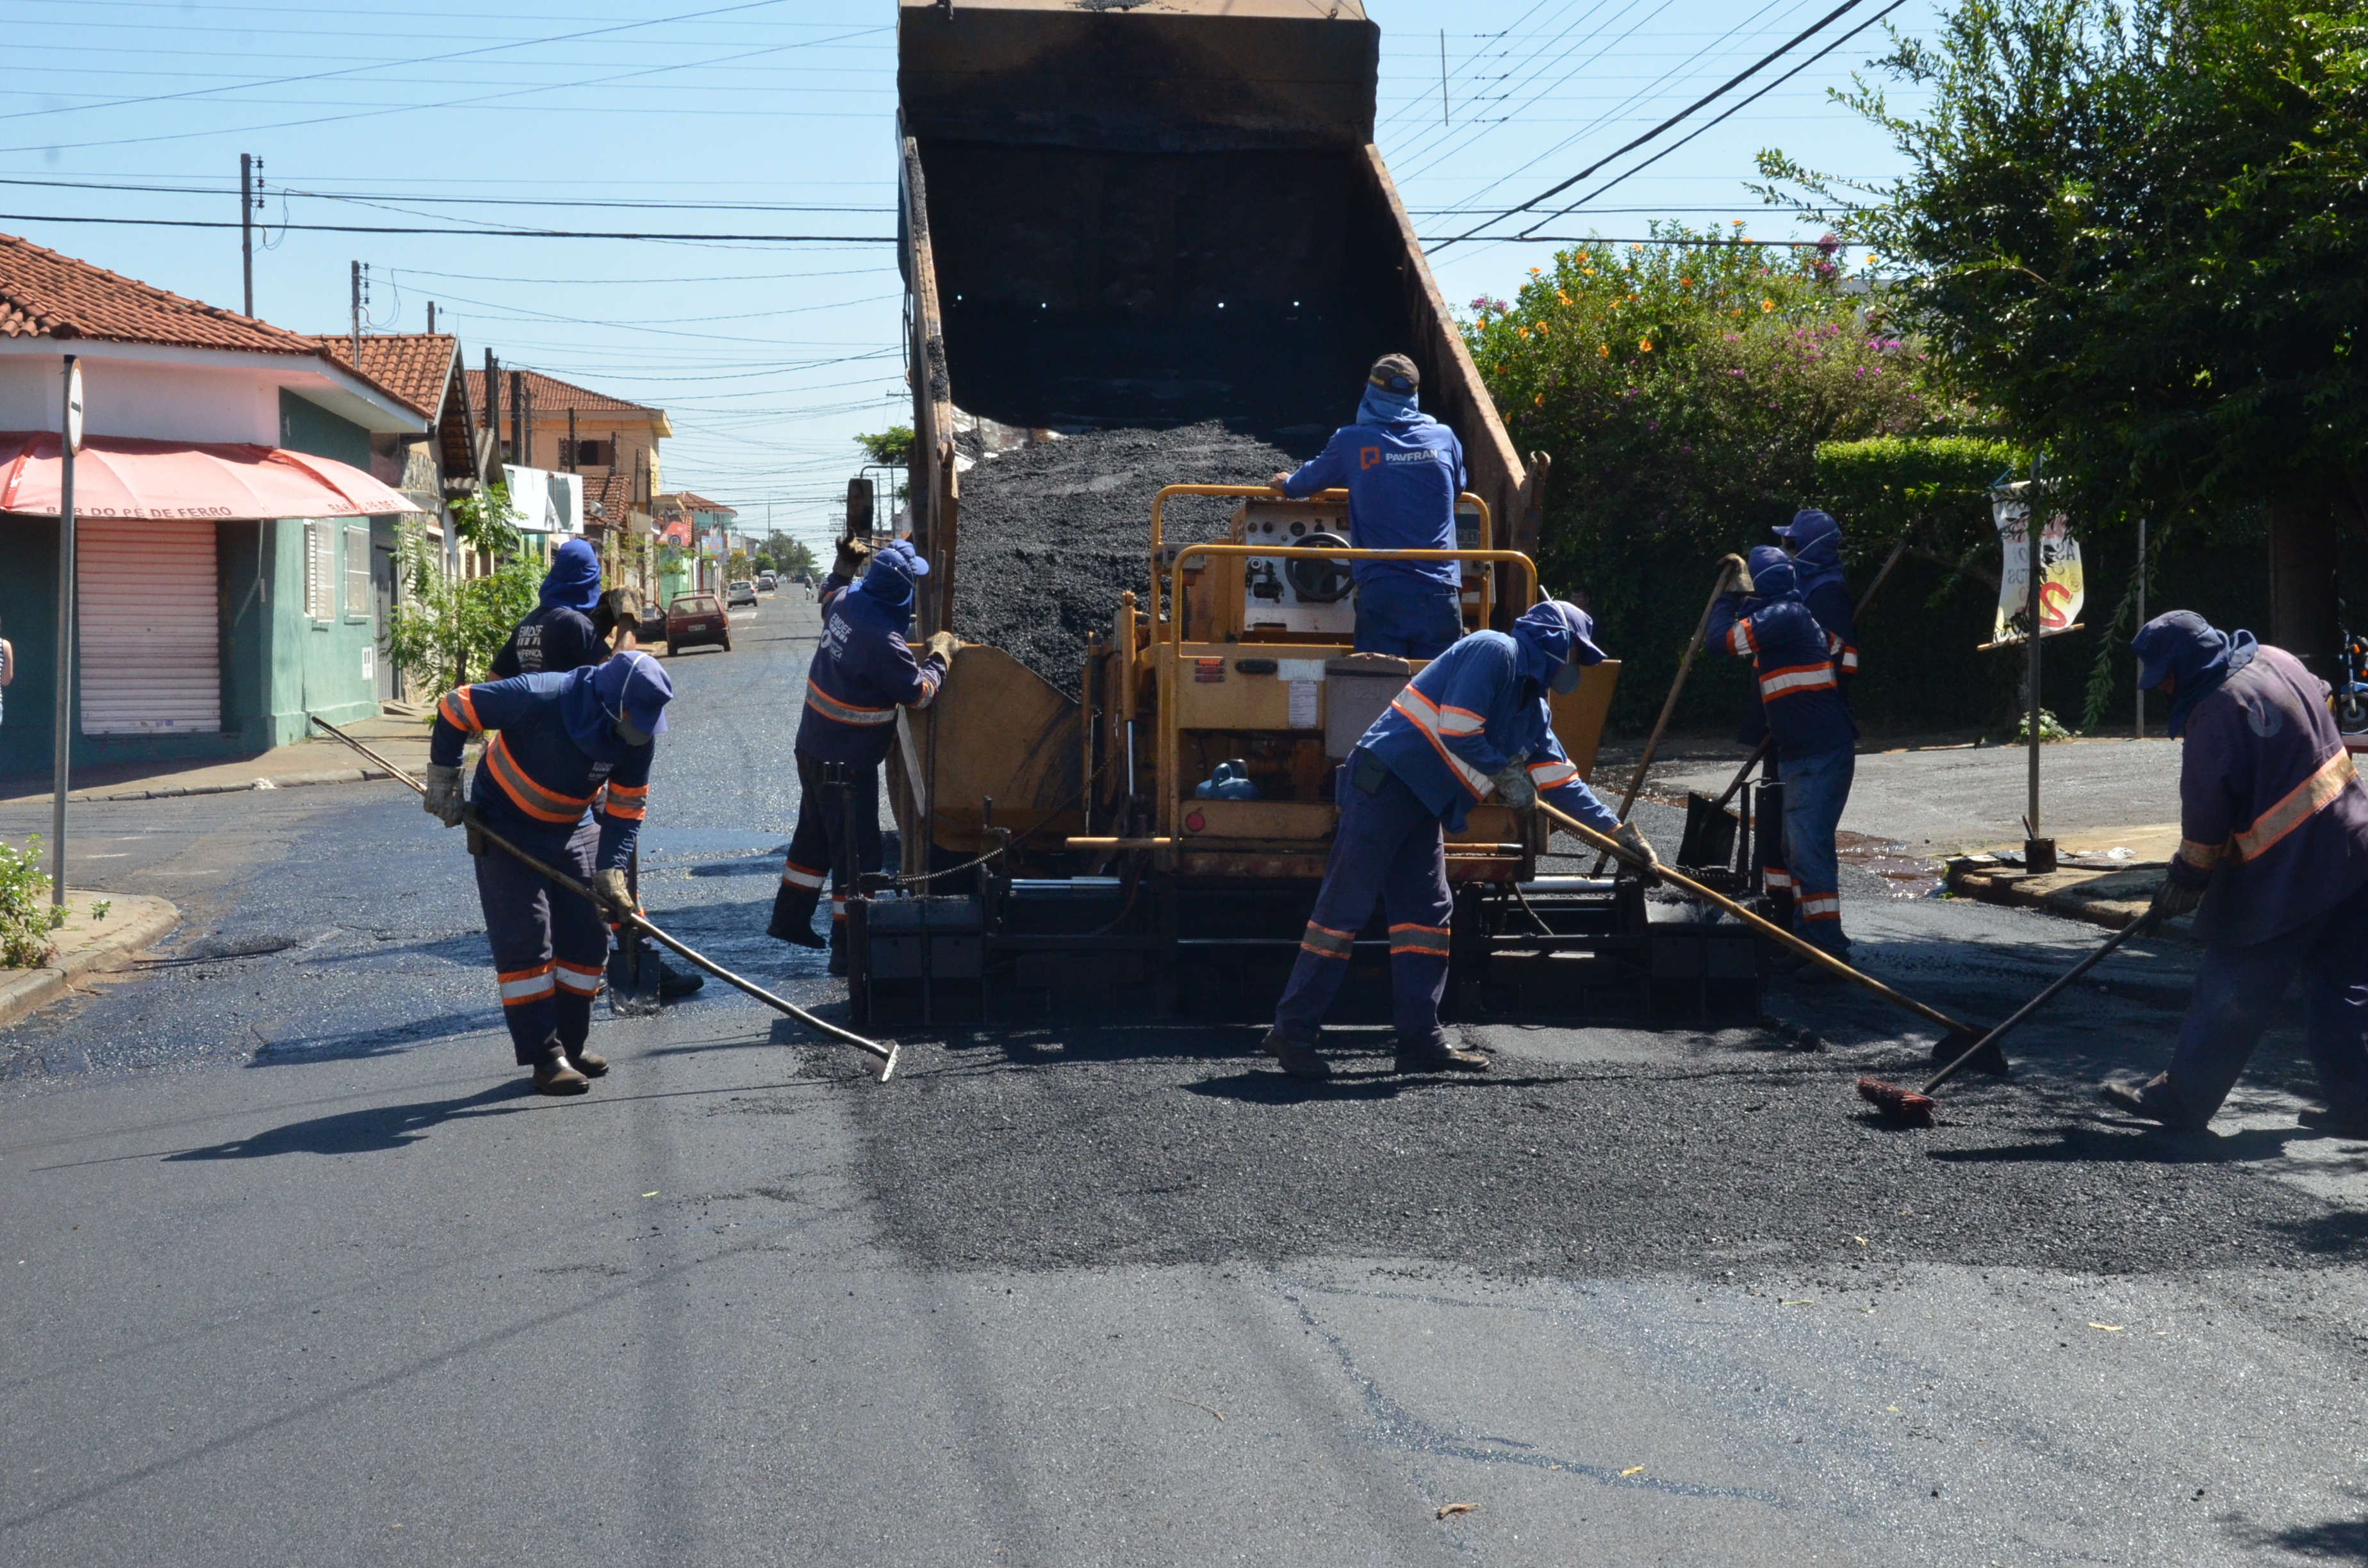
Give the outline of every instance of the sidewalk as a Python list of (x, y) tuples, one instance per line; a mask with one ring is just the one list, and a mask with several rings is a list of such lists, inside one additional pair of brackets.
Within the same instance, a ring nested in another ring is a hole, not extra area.
[[(114, 765), (85, 770), (70, 779), (69, 802), (154, 799), (354, 782), (388, 777), (339, 742), (316, 733), (313, 738), (248, 757)], [(427, 765), (429, 727), (418, 720), (384, 715), (340, 727), (415, 776)], [(50, 799), (51, 788), (49, 778), (21, 776), (0, 778), (0, 805)]]
[(47, 966), (33, 970), (0, 969), (0, 1029), (67, 994), (80, 977), (120, 967), (177, 926), (180, 911), (167, 900), (153, 896), (120, 893), (108, 895), (68, 889), (66, 926), (50, 935), (56, 950)]

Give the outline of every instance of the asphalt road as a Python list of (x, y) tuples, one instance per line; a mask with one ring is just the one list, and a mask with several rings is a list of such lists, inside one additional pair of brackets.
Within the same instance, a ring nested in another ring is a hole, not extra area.
[[(1311, 1091), (1265, 1072), (1249, 1028), (1128, 1019), (904, 1034), (907, 1063), (890, 1085), (718, 986), (652, 1020), (598, 1025), (616, 1071), (581, 1100), (525, 1095), (500, 1029), (464, 853), (393, 785), (94, 807), (78, 813), (76, 881), (173, 896), (190, 919), (154, 964), (0, 1037), (1, 1563), (2131, 1563), (2368, 1561), (2359, 1422), (2368, 1329), (2368, 1151), (2294, 1130), (2308, 1078), (2287, 1017), (2210, 1135), (2148, 1134), (2095, 1105), (2097, 1074), (2150, 1068), (2168, 1045), (2191, 960), (2175, 947), (2119, 958), (2021, 1039), (2016, 1079), (1952, 1087), (1935, 1131), (1887, 1133), (1857, 1114), (1860, 1071), (1908, 1074), (1930, 1038), (1858, 993), (1771, 990), (1765, 1028), (1647, 1032), (1494, 1017), (1466, 1027), (1500, 1062), (1486, 1082), (1395, 1081), (1372, 1031), (1342, 1030), (1340, 1082)], [(804, 1002), (836, 1005), (817, 958), (760, 936), (795, 801), (789, 755), (813, 610), (783, 597), (735, 628), (735, 652), (684, 654), (645, 838), (645, 900), (669, 927)], [(1866, 966), (1944, 1007), (1996, 1017), (2098, 937), (2092, 928), (1954, 901), (1880, 899), (1871, 877), (1844, 888)]]

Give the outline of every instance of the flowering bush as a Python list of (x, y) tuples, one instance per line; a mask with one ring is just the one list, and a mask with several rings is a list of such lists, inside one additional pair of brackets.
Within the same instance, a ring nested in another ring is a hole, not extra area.
[[(1550, 268), (1535, 268), (1512, 304), (1482, 297), (1464, 328), (1467, 344), (1519, 449), (1547, 451), (1554, 463), (1539, 555), (1546, 580), (1563, 592), (1585, 591), (1612, 651), (1628, 662), (1614, 710), (1621, 722), (1649, 722), (1709, 589), (1718, 555), (1770, 540), (1767, 529), (1816, 500), (1815, 459), (1819, 443), (1920, 431), (1952, 415), (1925, 382), (1919, 349), (1886, 327), (1866, 293), (1851, 291), (1837, 243), (1794, 250), (1739, 245), (1716, 233), (1656, 224), (1655, 236), (1683, 243), (1622, 248), (1599, 242), (1560, 253)], [(1687, 714), (1699, 722), (1739, 701), (1740, 681), (1715, 675), (1691, 687)]]

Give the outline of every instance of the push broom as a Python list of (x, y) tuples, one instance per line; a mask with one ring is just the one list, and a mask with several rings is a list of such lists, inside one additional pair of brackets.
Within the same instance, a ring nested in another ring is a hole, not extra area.
[[(825, 1036), (860, 1050), (881, 1060), (880, 1082), (886, 1082), (894, 1070), (898, 1049), (893, 1042), (883, 1045), (828, 1023), (723, 967), (666, 933), (637, 910), (625, 913), (621, 924), (653, 939), (701, 970)], [(550, 880), (555, 885), (598, 905), (601, 902), (588, 886), (568, 874), (541, 861), (480, 824), (472, 813), (467, 818), (469, 826), (478, 836)], [(312, 722), (424, 796), (426, 787), (420, 781), (339, 728), (314, 715)]]

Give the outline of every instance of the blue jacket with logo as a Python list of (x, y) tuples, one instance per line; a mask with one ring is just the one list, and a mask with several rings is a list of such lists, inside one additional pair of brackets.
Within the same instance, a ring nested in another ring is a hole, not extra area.
[(1605, 834), (1616, 830), (1619, 820), (1592, 792), (1565, 755), (1552, 727), (1545, 686), (1536, 658), (1512, 635), (1486, 630), (1465, 636), (1424, 667), (1363, 735), (1359, 744), (1383, 761), (1453, 833), (1463, 829), (1471, 806), (1489, 797), (1495, 776), (1518, 759), (1523, 761), (1541, 798)]
[(529, 675), (455, 688), (439, 701), (431, 739), (430, 760), (439, 766), (459, 767), (466, 737), (493, 733), (474, 776), (470, 800), (483, 824), (543, 858), (556, 860), (564, 846), (597, 810), (601, 826), (597, 869), (622, 869), (630, 858), (645, 813), (655, 743), (630, 747), (614, 737), (592, 685), (596, 665), (567, 672)]
[[(1283, 489), (1296, 498), (1327, 488), (1348, 489), (1351, 547), (1361, 549), (1455, 549), (1455, 499), (1466, 484), (1462, 444), (1452, 429), (1428, 415), (1413, 413), (1385, 423), (1360, 423), (1337, 430), (1322, 452), (1291, 475)], [(1461, 581), (1458, 562), (1359, 562), (1352, 563), (1352, 577), (1360, 583), (1376, 576), (1400, 576), (1455, 585)]]
[(545, 604), (522, 619), (489, 667), (495, 680), (540, 673), (562, 673), (606, 660), (609, 651), (586, 614), (568, 606)]
[[(1841, 693), (1836, 663), (1845, 646), (1841, 639), (1827, 631), (1799, 596), (1787, 592), (1781, 597), (1757, 597), (1732, 591), (1717, 599), (1706, 633), (1710, 642), (1754, 662), (1758, 692), (1780, 759), (1818, 755), (1853, 745), (1858, 733)], [(1789, 591), (1788, 576), (1781, 584)]]
[(894, 740), (897, 707), (926, 708), (932, 702), (946, 669), (935, 656), (918, 662), (903, 636), (910, 623), (910, 605), (891, 606), (833, 572), (820, 595), (825, 629), (810, 662), (805, 701), (794, 749), (814, 759), (871, 768), (884, 760)]

